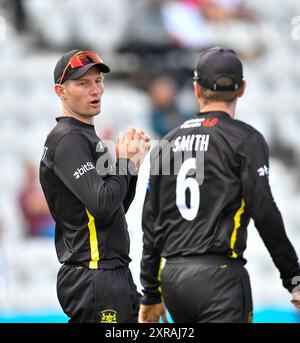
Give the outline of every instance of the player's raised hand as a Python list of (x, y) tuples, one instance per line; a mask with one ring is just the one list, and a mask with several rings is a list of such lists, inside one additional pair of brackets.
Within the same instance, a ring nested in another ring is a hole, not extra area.
[(150, 140), (150, 136), (146, 135), (141, 129), (130, 126), (126, 132), (120, 135), (116, 148), (117, 152), (117, 158), (126, 158), (132, 160), (135, 166), (138, 171), (145, 157), (149, 150), (150, 150), (151, 146), (149, 142)]

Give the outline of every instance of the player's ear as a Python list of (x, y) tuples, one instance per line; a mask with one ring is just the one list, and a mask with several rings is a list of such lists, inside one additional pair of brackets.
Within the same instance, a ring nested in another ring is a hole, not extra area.
[(194, 87), (194, 93), (196, 98), (199, 99), (200, 99), (200, 97), (202, 93), (202, 89), (198, 82), (194, 81), (193, 83)]
[(65, 90), (64, 86), (59, 84), (55, 84), (54, 88), (55, 92), (57, 95), (61, 100), (65, 100), (66, 96), (65, 94)]
[(240, 88), (239, 89), (237, 97), (238, 95), (238, 97), (242, 97), (245, 91), (246, 87), (246, 82), (244, 79)]

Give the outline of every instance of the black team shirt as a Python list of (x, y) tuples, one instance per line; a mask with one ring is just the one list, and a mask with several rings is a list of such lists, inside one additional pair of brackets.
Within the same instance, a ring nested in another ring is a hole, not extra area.
[(290, 292), (297, 285), (292, 283), (292, 277), (300, 275), (298, 260), (294, 249), (287, 237), (281, 215), (273, 199), (268, 180), (269, 168), (268, 147), (262, 135), (252, 127), (238, 120), (233, 120), (226, 112), (209, 112), (198, 114), (168, 134), (151, 153), (151, 175), (147, 189), (143, 212), (143, 254), (141, 266), (141, 281), (144, 288), (143, 304), (150, 304), (161, 302), (159, 275), (162, 257), (203, 255), (208, 254), (227, 256), (233, 259), (243, 259), (243, 254), (246, 248), (247, 228), (251, 217), (280, 274), (284, 285)]
[[(120, 159), (113, 163), (105, 147), (95, 132), (94, 126), (83, 123), (70, 117), (58, 117), (56, 126), (49, 134), (45, 142), (44, 151), (40, 165), (40, 181), (51, 213), (56, 223), (55, 234), (55, 245), (59, 261), (63, 263), (83, 264), (92, 269), (106, 268), (110, 269), (126, 265), (131, 261), (129, 257), (129, 236), (125, 216), (126, 212), (134, 198), (137, 178), (134, 174), (135, 169), (133, 163), (126, 159)], [(129, 169), (133, 174), (127, 173)]]

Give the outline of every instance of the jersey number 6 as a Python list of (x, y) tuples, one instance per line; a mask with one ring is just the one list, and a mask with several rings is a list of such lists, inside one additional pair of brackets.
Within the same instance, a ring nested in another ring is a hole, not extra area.
[[(197, 215), (199, 209), (200, 201), (200, 186), (203, 182), (204, 177), (203, 172), (203, 163), (200, 164), (200, 167), (197, 171), (196, 158), (189, 158), (182, 164), (179, 170), (176, 181), (176, 204), (180, 213), (182, 217), (189, 221), (194, 220)], [(188, 172), (193, 169), (197, 172), (202, 172), (198, 181), (197, 180), (198, 177), (187, 177)], [(186, 197), (186, 190), (189, 189), (190, 193), (190, 207), (187, 206)], [(202, 157), (204, 162), (204, 154), (202, 153)]]

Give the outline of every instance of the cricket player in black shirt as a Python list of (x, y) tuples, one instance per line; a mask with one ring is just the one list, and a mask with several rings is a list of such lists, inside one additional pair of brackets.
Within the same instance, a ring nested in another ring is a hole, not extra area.
[(55, 91), (62, 103), (62, 113), (57, 119), (57, 124), (47, 137), (40, 166), (40, 181), (52, 215), (56, 223), (55, 234), (55, 243), (58, 259), (63, 265), (59, 271), (57, 279), (57, 292), (59, 301), (64, 311), (70, 318), (70, 322), (92, 322), (96, 323), (137, 322), (137, 318), (140, 298), (128, 267), (129, 261), (129, 237), (125, 215), (134, 197), (138, 170), (150, 146), (148, 142), (150, 138), (139, 129), (129, 128), (119, 139), (116, 149), (117, 160), (113, 164), (112, 159), (100, 138), (95, 134), (94, 117), (100, 113), (101, 98), (104, 90), (102, 73), (108, 73), (110, 69), (95, 52), (88, 51), (72, 50), (61, 57), (57, 63), (54, 71)]
[[(141, 264), (141, 280), (144, 293), (139, 315), (139, 322), (157, 322), (161, 316), (166, 320), (163, 301), (175, 322), (252, 322), (252, 300), (250, 283), (243, 256), (246, 246), (248, 222), (253, 218), (255, 225), (277, 268), (285, 288), (292, 293), (294, 306), (300, 308), (299, 290), (300, 272), (298, 261), (294, 248), (287, 237), (281, 215), (273, 199), (268, 181), (269, 171), (268, 147), (262, 135), (252, 127), (234, 118), (237, 99), (243, 95), (245, 88), (242, 65), (234, 51), (217, 47), (202, 52), (194, 74), (194, 87), (195, 95), (200, 105), (200, 112), (167, 135), (153, 151), (151, 155), (151, 173), (144, 205), (142, 222), (143, 234), (143, 252)], [(167, 261), (162, 270), (162, 257)]]

